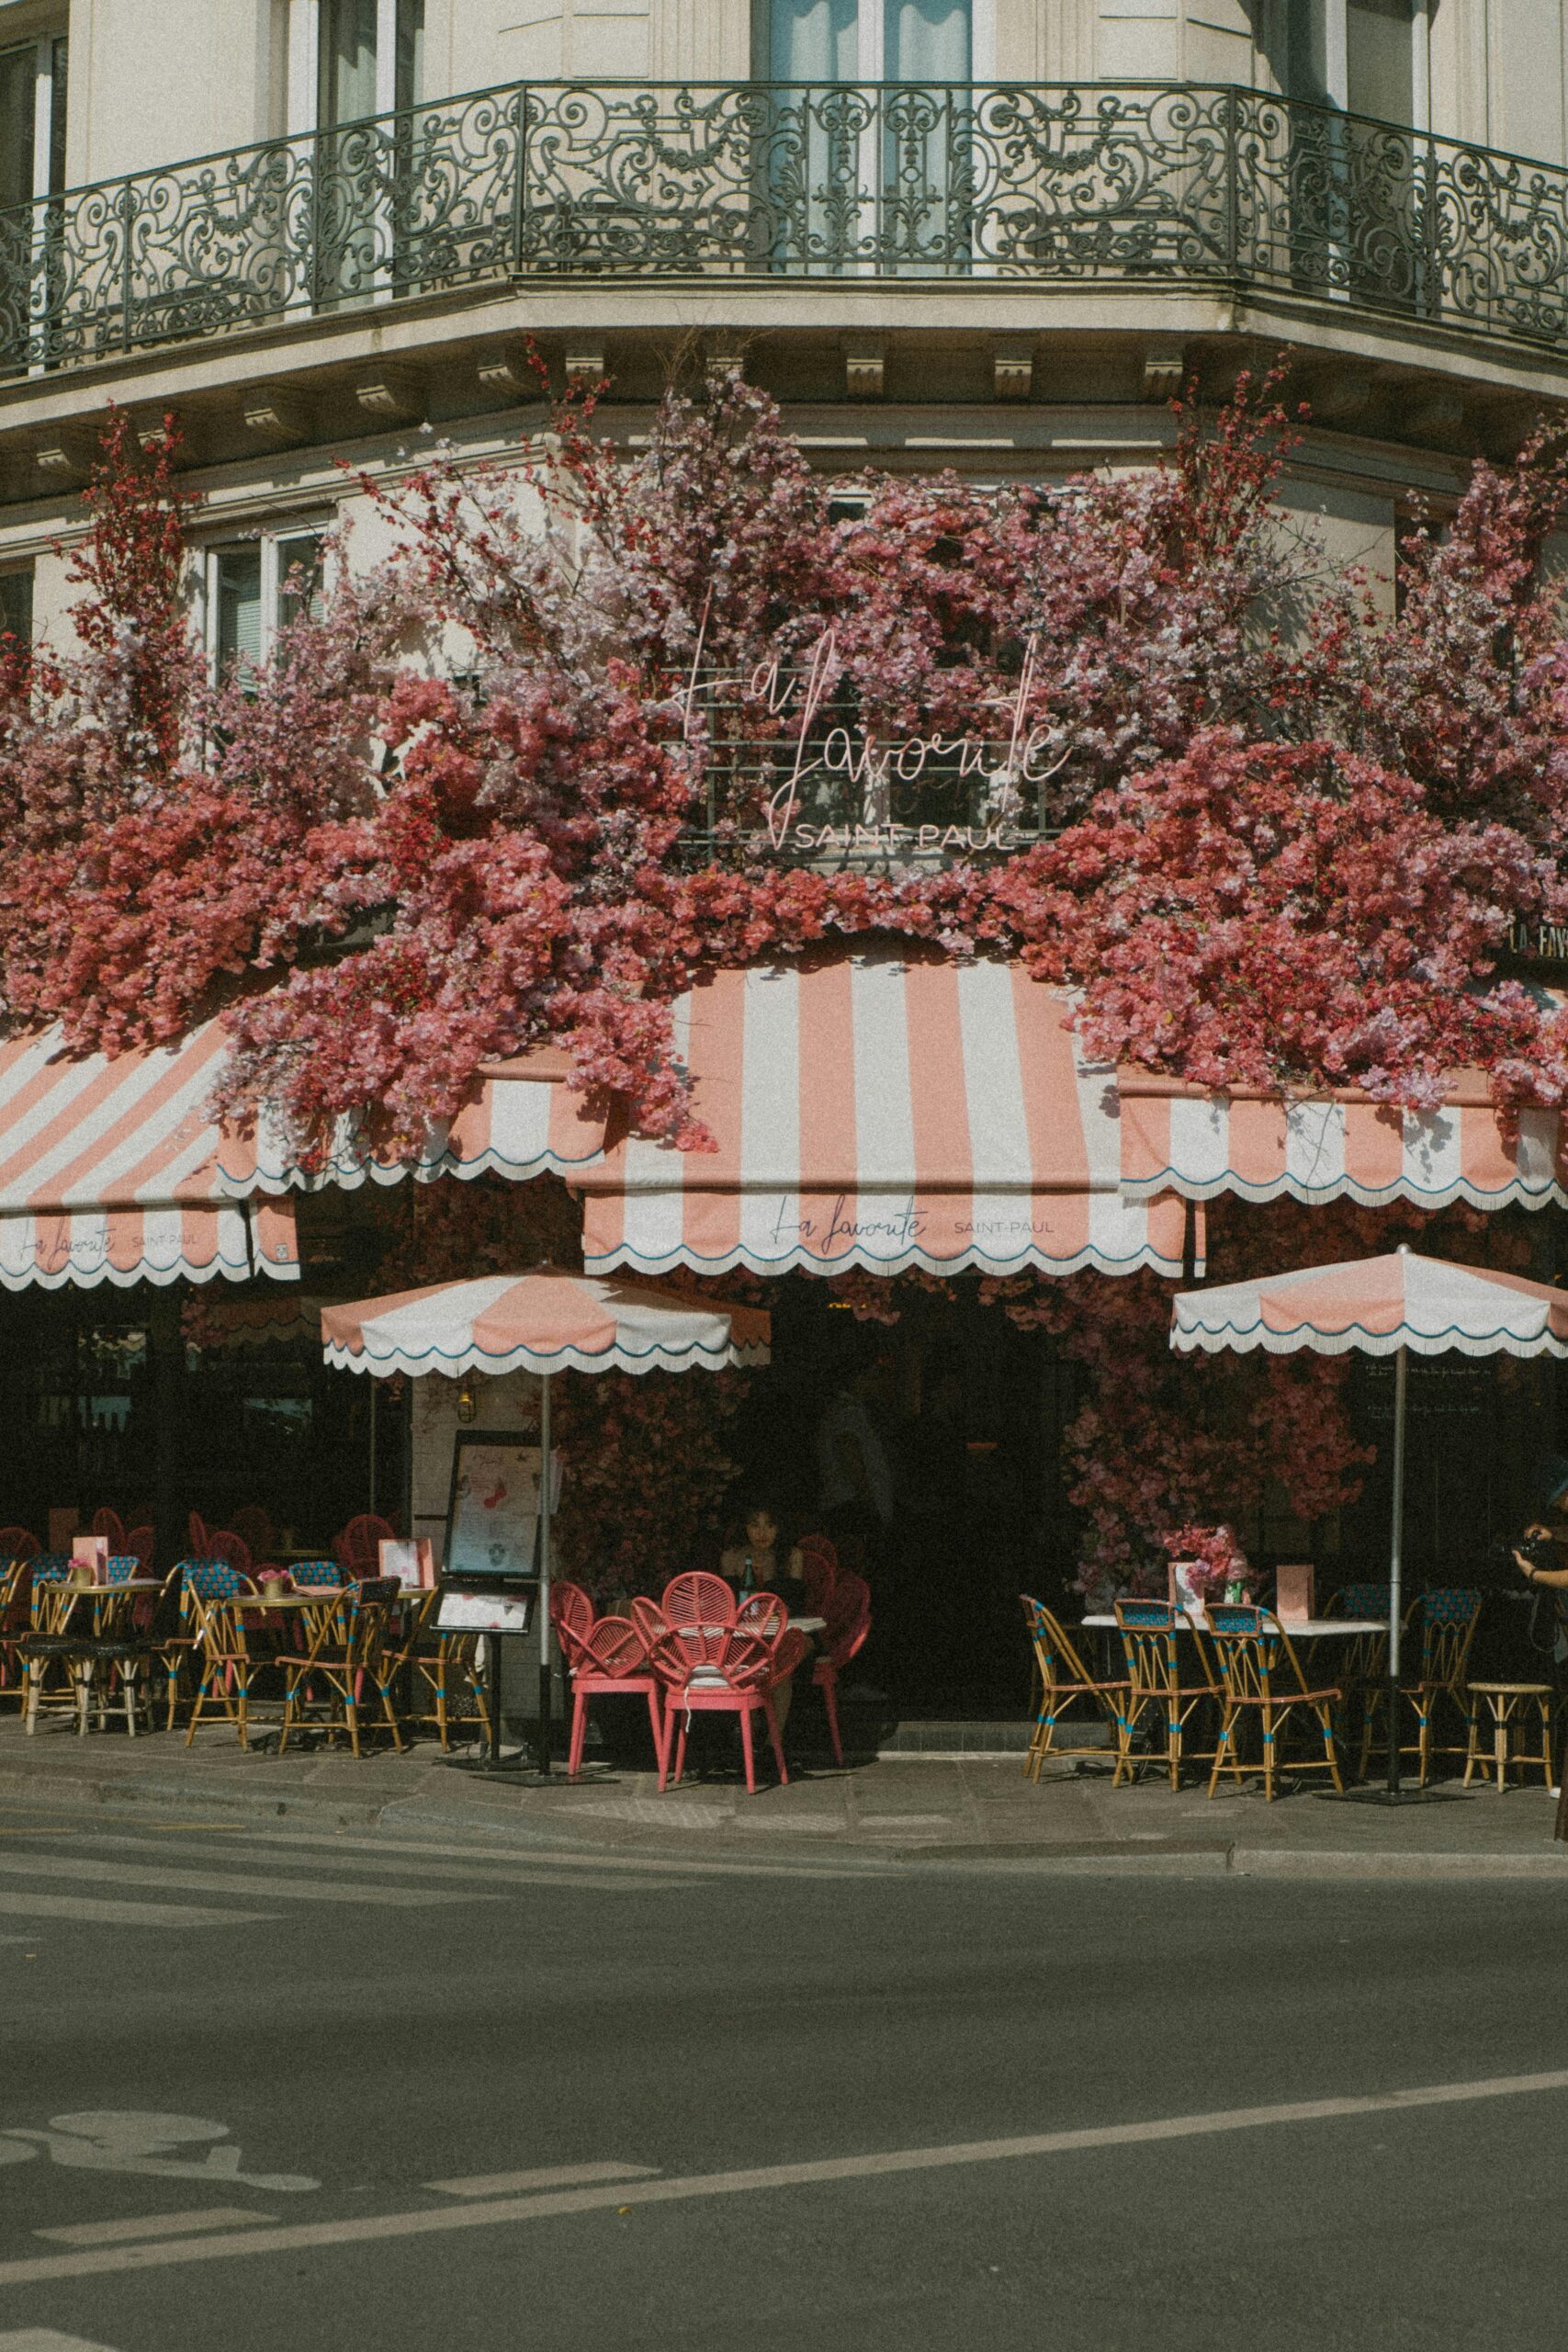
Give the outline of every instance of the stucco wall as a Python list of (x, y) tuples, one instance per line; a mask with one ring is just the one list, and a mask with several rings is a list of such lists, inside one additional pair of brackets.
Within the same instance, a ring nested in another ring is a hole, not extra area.
[(67, 175), (73, 183), (94, 180), (250, 143), (280, 128), (281, 17), (272, 0), (71, 0)]

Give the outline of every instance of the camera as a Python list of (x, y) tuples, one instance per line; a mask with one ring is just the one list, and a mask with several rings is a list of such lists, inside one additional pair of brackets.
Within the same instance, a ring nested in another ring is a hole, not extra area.
[(1542, 1535), (1519, 1539), (1511, 1548), (1514, 1554), (1530, 1568), (1537, 1571), (1551, 1568), (1557, 1565), (1557, 1548), (1552, 1537)]

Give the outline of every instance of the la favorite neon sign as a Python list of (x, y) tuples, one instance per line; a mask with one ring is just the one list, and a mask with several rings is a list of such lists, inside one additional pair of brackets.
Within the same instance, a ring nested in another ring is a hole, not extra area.
[[(772, 850), (911, 852), (917, 854), (1005, 851), (1018, 845), (1022, 787), (1043, 787), (1069, 756), (1056, 728), (1030, 722), (1029, 705), (1037, 665), (1037, 639), (1031, 639), (1014, 692), (988, 698), (1006, 722), (996, 737), (916, 735), (880, 743), (866, 731), (835, 723), (813, 740), (840, 671), (836, 633), (829, 628), (817, 639), (800, 669), (791, 675), (777, 653), (755, 665), (747, 681), (748, 699), (764, 706), (771, 718), (791, 720), (790, 735), (780, 746), (790, 762), (788, 772), (762, 806), (768, 839)], [(943, 768), (943, 782), (976, 780), (984, 789), (992, 815), (980, 826), (898, 823), (887, 812), (894, 784), (915, 786), (933, 765)], [(798, 814), (808, 784), (828, 775), (860, 792), (864, 817), (852, 824), (800, 822)], [(683, 704), (688, 740), (694, 724), (707, 616), (705, 605)]]

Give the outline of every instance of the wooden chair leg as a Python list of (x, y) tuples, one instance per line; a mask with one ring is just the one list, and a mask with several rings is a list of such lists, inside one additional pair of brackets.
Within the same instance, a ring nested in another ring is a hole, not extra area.
[(1337, 1793), (1344, 1794), (1344, 1784), (1337, 1759), (1337, 1749), (1333, 1728), (1331, 1704), (1325, 1702), (1319, 1710), (1325, 1742), (1326, 1758)]

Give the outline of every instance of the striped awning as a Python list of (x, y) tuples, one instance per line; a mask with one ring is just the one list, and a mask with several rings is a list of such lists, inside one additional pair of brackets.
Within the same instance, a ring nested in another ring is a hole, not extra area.
[(224, 1049), (223, 1035), (215, 1022), (192, 1032), (177, 1047), (109, 1057), (69, 1055), (57, 1028), (0, 1044), (0, 1283), (8, 1288), (209, 1280), (220, 1274), (239, 1282), (262, 1272), (281, 1280), (298, 1280), (299, 1258), (292, 1204), (273, 1201), (242, 1202), (224, 1196), (217, 1179), (218, 1130), (205, 1109)]
[(626, 1265), (655, 1275), (679, 1265), (714, 1272), (741, 1266), (769, 1276), (797, 1267), (827, 1276), (857, 1267), (889, 1275), (907, 1270), (1128, 1273), (1144, 1267), (1179, 1276), (1186, 1211), (1179, 1200), (1136, 1204), (1124, 1200), (1113, 1072), (1087, 1065), (1066, 1025), (1071, 1001), (1013, 966), (857, 955), (803, 967), (762, 967), (709, 977), (676, 1003), (677, 1046), (693, 1079), (694, 1107), (717, 1149), (685, 1153), (645, 1140), (618, 1140), (575, 1179), (585, 1197), (584, 1259), (591, 1272)]
[(1371, 1207), (1404, 1200), (1431, 1210), (1460, 1201), (1483, 1210), (1566, 1204), (1563, 1122), (1557, 1111), (1526, 1110), (1506, 1123), (1494, 1108), (1482, 1072), (1456, 1073), (1442, 1110), (1421, 1114), (1382, 1107), (1360, 1095), (1286, 1104), (1240, 1094), (1201, 1094), (1172, 1081), (1123, 1069), (1119, 1071), (1123, 1191), (1131, 1202), (1175, 1193), (1200, 1201), (1232, 1193), (1255, 1203), (1288, 1196), (1314, 1205), (1346, 1197)]
[(603, 1156), (606, 1122), (585, 1112), (582, 1096), (569, 1089), (570, 1057), (561, 1050), (547, 1048), (480, 1066), (473, 1095), (453, 1120), (433, 1123), (422, 1151), (412, 1158), (390, 1159), (371, 1148), (360, 1121), (340, 1120), (329, 1151), (319, 1168), (302, 1169), (285, 1141), (263, 1122), (259, 1133), (239, 1136), (225, 1131), (219, 1146), (218, 1189), (230, 1196), (334, 1187), (354, 1190), (368, 1181), (389, 1185), (411, 1175), (425, 1182), (448, 1174), (466, 1180), (491, 1172), (520, 1181), (550, 1172), (572, 1178)]

